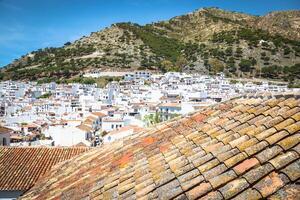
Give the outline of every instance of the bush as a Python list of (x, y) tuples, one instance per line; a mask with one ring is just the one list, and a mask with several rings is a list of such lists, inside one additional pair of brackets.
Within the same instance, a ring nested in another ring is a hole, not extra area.
[(240, 69), (241, 71), (246, 72), (250, 72), (252, 68), (251, 65), (252, 67), (252, 61), (250, 60), (242, 59), (240, 63), (239, 62)]

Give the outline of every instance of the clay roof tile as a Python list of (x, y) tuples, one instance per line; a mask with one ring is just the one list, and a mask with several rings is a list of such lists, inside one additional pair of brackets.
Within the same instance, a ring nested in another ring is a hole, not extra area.
[(290, 95), (266, 96), (247, 96), (224, 102), (216, 105), (203, 108), (191, 115), (160, 124), (145, 131), (134, 134), (123, 139), (84, 154), (69, 161), (64, 165), (59, 165), (52, 170), (21, 198), (26, 199), (69, 198), (132, 199), (146, 199), (150, 198), (171, 199), (207, 199), (211, 198), (216, 199), (251, 199), (284, 196), (284, 192), (291, 192), (291, 186), (299, 177), (299, 164), (300, 148), (299, 123), (300, 119), (298, 101)]

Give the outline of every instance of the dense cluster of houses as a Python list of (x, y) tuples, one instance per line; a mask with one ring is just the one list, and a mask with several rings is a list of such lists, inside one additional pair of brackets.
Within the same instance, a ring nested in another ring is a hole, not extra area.
[[(251, 92), (272, 91), (276, 92), (289, 90), (286, 85), (271, 85), (266, 82), (258, 85), (253, 83), (232, 83), (222, 74), (216, 77), (172, 72), (162, 74), (152, 74), (146, 71), (135, 72), (122, 74), (124, 78), (118, 82), (111, 82), (104, 88), (98, 88), (96, 84), (88, 85), (75, 83), (69, 84), (58, 84), (54, 83), (40, 84), (33, 82), (26, 82), (6, 81), (0, 83), (0, 145), (23, 146), (34, 145), (57, 146), (72, 146), (76, 145), (93, 146), (111, 142), (144, 129), (153, 124), (192, 112), (202, 107), (226, 100), (241, 94)], [(92, 76), (99, 77), (94, 72)]]

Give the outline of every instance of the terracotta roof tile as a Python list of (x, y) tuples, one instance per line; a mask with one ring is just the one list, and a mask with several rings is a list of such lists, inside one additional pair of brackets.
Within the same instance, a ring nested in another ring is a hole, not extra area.
[(300, 199), (300, 185), (295, 184), (291, 184), (287, 185), (279, 190), (274, 194), (269, 197), (267, 197), (271, 200), (286, 199)]
[(281, 108), (276, 106), (268, 110), (264, 111), (266, 112), (261, 113), (266, 116), (270, 115), (270, 116), (274, 118), (275, 117), (277, 116), (278, 112), (278, 110)]
[(254, 189), (250, 189), (250, 188), (246, 190), (239, 194), (234, 198), (232, 199), (235, 200), (257, 200), (262, 198), (262, 197), (258, 191)]
[(229, 159), (234, 156), (240, 152), (237, 148), (233, 148), (235, 149), (232, 149), (228, 151), (221, 153), (217, 155), (216, 154), (217, 159), (221, 162), (226, 160)]
[(289, 126), (290, 125), (294, 123), (294, 120), (289, 118), (290, 119), (287, 119), (284, 121), (274, 126), (274, 129), (275, 127), (278, 131), (284, 129), (284, 128)]
[(224, 164), (220, 164), (211, 169), (203, 173), (203, 175), (207, 181), (208, 180), (211, 179), (226, 171), (228, 169)]
[(225, 172), (215, 177), (210, 179), (209, 181), (210, 183), (213, 187), (213, 188), (217, 188), (222, 185), (223, 185), (237, 177), (236, 173), (232, 170)]
[(224, 163), (228, 168), (233, 167), (233, 166), (246, 158), (247, 158), (247, 155), (243, 152), (240, 153), (230, 158), (225, 161), (224, 162)]
[(254, 188), (258, 190), (263, 197), (266, 197), (270, 195), (278, 190), (285, 185), (288, 181), (286, 176), (282, 174), (277, 174), (279, 173), (272, 172), (272, 173), (264, 178), (256, 184), (255, 183)]
[(279, 145), (285, 150), (287, 150), (298, 144), (300, 141), (300, 133), (298, 134), (296, 134), (288, 137), (284, 139), (277, 143)]
[(212, 190), (212, 186), (208, 183), (206, 183), (204, 182), (197, 186), (187, 192), (186, 193), (186, 197), (187, 195), (188, 199), (192, 199), (190, 200), (196, 199), (206, 194), (210, 191)]
[(237, 148), (241, 151), (243, 151), (249, 147), (254, 145), (258, 143), (259, 142), (256, 138), (252, 138), (249, 140), (244, 142), (237, 145)]
[(291, 148), (298, 153), (300, 156), (300, 144), (296, 145), (295, 147)]
[(289, 152), (279, 155), (271, 160), (269, 162), (277, 169), (279, 169), (285, 166), (291, 162), (299, 158), (299, 155), (295, 152), (289, 151), (291, 152)]
[(271, 129), (268, 129), (254, 136), (260, 141), (261, 141), (269, 136), (270, 136), (277, 132), (278, 131), (274, 128), (269, 128)]
[(292, 163), (286, 167), (282, 170), (280, 171), (282, 172), (288, 176), (291, 181), (295, 181), (300, 178), (300, 160), (296, 160), (296, 161)]
[(263, 124), (266, 128), (270, 128), (279, 123), (283, 121), (284, 119), (280, 116), (276, 116), (278, 117), (272, 118), (272, 119), (268, 121)]
[(251, 170), (244, 175), (242, 176), (251, 184), (259, 180), (263, 177), (268, 174), (274, 169), (272, 165), (268, 163), (263, 165), (262, 165), (255, 168)]
[(277, 146), (275, 146), (268, 148), (267, 148), (256, 155), (255, 156), (259, 161), (262, 165), (263, 164), (276, 156), (282, 152), (283, 150), (282, 148), (276, 145)]
[(257, 153), (263, 149), (268, 146), (268, 143), (264, 141), (262, 141), (258, 143), (245, 149), (245, 152), (250, 156)]
[(207, 171), (216, 166), (221, 162), (217, 161), (219, 160), (215, 158), (215, 159), (212, 160), (198, 167), (199, 170), (202, 174)]
[(250, 114), (250, 115), (246, 113), (244, 114), (247, 116), (240, 116), (240, 118), (236, 119), (242, 123), (248, 122), (250, 120), (256, 116), (254, 114)]
[(162, 199), (254, 199), (287, 196), (295, 190), (291, 185), (299, 181), (299, 158), (300, 154), (299, 127), (300, 114), (299, 99), (281, 94), (276, 99), (271, 96), (253, 96), (249, 95), (204, 108), (188, 117), (178, 118), (159, 124), (153, 128), (130, 136), (81, 155), (72, 161), (68, 161), (64, 166), (58, 165), (43, 178), (39, 180), (37, 184), (22, 197), (26, 199), (59, 199), (63, 198), (70, 199)]
[(242, 191), (246, 189), (249, 185), (247, 181), (243, 178), (238, 178), (240, 179), (236, 179), (226, 184), (226, 185), (219, 189), (219, 190), (222, 194), (225, 199), (227, 199), (231, 198)]
[(277, 133), (270, 136), (265, 139), (270, 145), (272, 145), (276, 143), (282, 139), (289, 135), (289, 133), (287, 131), (283, 130), (284, 131), (277, 132)]
[(58, 163), (69, 159), (73, 157), (83, 153), (89, 150), (89, 148), (76, 147), (64, 148), (55, 148), (57, 147), (50, 148), (42, 147), (44, 148), (26, 147), (0, 147), (0, 190), (27, 190), (32, 187), (39, 178), (51, 169), (54, 165)]
[(211, 192), (204, 196), (199, 199), (201, 200), (222, 200), (223, 198), (223, 197), (220, 192), (216, 191), (212, 192)]
[(250, 169), (258, 165), (259, 163), (259, 161), (255, 158), (249, 158), (251, 159), (247, 159), (245, 160), (241, 163), (237, 165), (233, 168), (236, 173), (236, 174), (240, 175), (244, 173)]
[(300, 130), (300, 120), (299, 122), (292, 124), (289, 126), (284, 129), (286, 130), (291, 134), (292, 134)]
[[(257, 122), (266, 118), (264, 117), (266, 116), (260, 115), (258, 116), (257, 116), (253, 118), (252, 119), (247, 121), (248, 124), (253, 125)], [(268, 115), (267, 117), (269, 117)]]
[(260, 133), (265, 130), (266, 130), (266, 127), (264, 126), (260, 126), (258, 127), (253, 129), (246, 133), (249, 137), (252, 137)]
[(287, 118), (291, 116), (300, 112), (300, 107), (295, 107), (292, 109), (290, 109), (284, 112), (280, 113), (281, 116), (286, 119)]
[(293, 119), (298, 122), (299, 120), (300, 122), (300, 112), (297, 113), (290, 117)]
[(267, 122), (271, 120), (273, 118), (270, 116), (266, 116), (268, 117), (263, 117), (263, 118), (255, 122), (254, 121), (254, 125), (258, 127), (259, 126), (263, 125)]

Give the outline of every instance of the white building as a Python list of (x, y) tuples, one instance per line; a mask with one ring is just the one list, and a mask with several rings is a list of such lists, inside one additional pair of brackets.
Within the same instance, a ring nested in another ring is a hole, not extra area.
[(108, 118), (103, 118), (102, 123), (102, 131), (104, 131), (108, 132), (119, 128), (124, 127), (124, 120), (122, 119), (117, 119), (106, 117)]
[(13, 132), (13, 130), (2, 126), (0, 126), (0, 146), (10, 146), (10, 137)]

